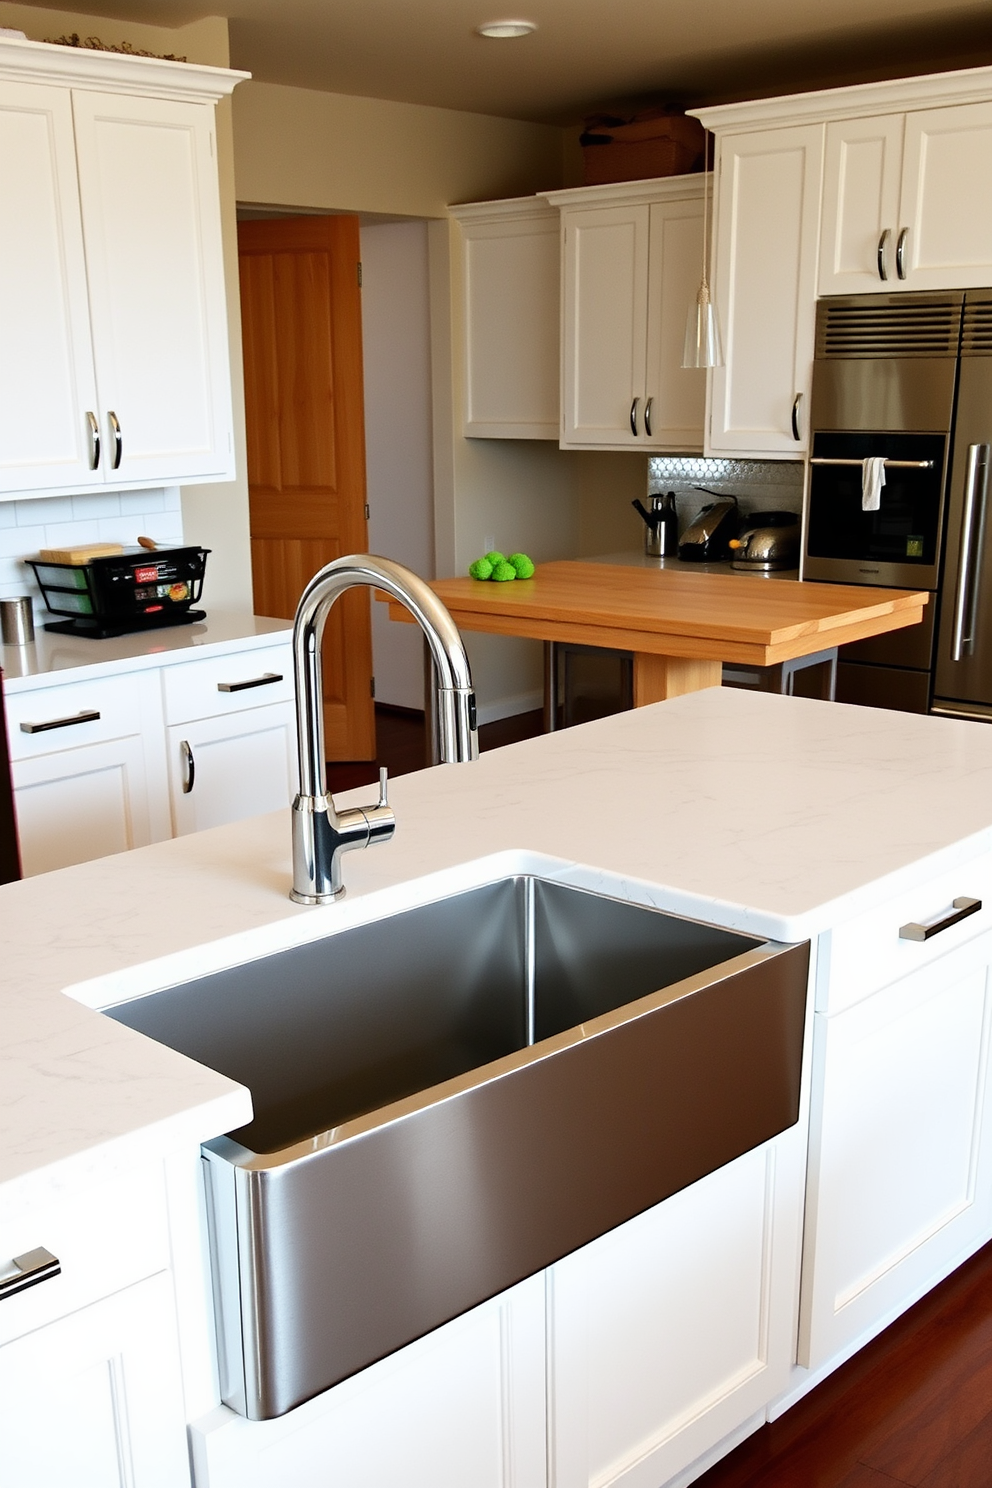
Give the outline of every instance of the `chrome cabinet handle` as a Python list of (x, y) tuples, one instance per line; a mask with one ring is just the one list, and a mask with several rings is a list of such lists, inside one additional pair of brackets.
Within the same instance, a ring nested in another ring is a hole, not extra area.
[(791, 422), (793, 437), (797, 442), (801, 440), (801, 434), (799, 424), (799, 412), (803, 396), (803, 393), (797, 393), (794, 400), (791, 416)]
[(256, 678), (231, 683), (225, 682), (217, 682), (217, 691), (224, 693), (236, 693), (241, 691), (271, 685), (283, 681), (283, 674), (266, 673)]
[(192, 749), (188, 741), (184, 739), (180, 741), (180, 752), (183, 770), (182, 792), (187, 795), (192, 792), (195, 781), (195, 762)]
[(933, 919), (919, 923), (911, 922), (899, 928), (899, 938), (919, 942), (926, 941), (982, 909), (982, 900), (963, 896), (952, 900), (952, 913), (939, 915)]
[(645, 405), (643, 420), (645, 433), (648, 437), (652, 437), (651, 415), (653, 402), (653, 397), (649, 397)]
[(896, 254), (896, 270), (899, 279), (905, 281), (907, 277), (905, 266), (905, 254), (908, 237), (909, 229), (905, 227), (900, 231), (897, 243)]
[(9, 1264), (0, 1268), (0, 1301), (60, 1274), (61, 1268), (59, 1259), (42, 1246), (13, 1258)]
[(119, 419), (113, 410), (108, 410), (108, 417), (114, 441), (114, 453), (112, 467), (115, 471), (120, 468), (123, 452), (123, 440), (122, 431)]
[(973, 573), (973, 554), (977, 558), (981, 550), (980, 531), (984, 524), (985, 504), (992, 447), (987, 444), (970, 444), (968, 450), (965, 484), (965, 495), (958, 563), (957, 582), (951, 649), (951, 662), (958, 662), (972, 650), (974, 625), (978, 593), (977, 573)]
[(101, 444), (98, 421), (94, 413), (88, 410), (86, 416), (89, 427), (91, 449), (90, 454), (90, 469), (95, 470), (99, 467), (101, 448)]
[(26, 734), (36, 734), (99, 720), (102, 716), (99, 710), (84, 710), (76, 715), (45, 721), (40, 723), (22, 722), (19, 729)]
[(884, 282), (889, 279), (885, 256), (891, 229), (885, 228), (879, 238), (877, 248), (877, 270), (879, 279)]
[[(810, 464), (814, 466), (857, 467), (864, 467), (864, 458), (832, 457), (811, 457)], [(932, 469), (934, 465), (934, 460), (906, 460), (885, 458), (882, 463), (886, 469)]]
[(632, 401), (629, 418), (631, 431), (635, 438), (638, 434), (637, 421), (637, 411), (639, 402), (639, 398), (635, 397)]

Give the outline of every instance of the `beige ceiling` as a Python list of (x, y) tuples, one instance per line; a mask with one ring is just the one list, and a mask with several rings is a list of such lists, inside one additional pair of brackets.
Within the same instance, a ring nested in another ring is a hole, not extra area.
[[(611, 100), (658, 96), (685, 102), (715, 101), (992, 61), (992, 8), (987, 1), (962, 5), (961, 0), (390, 0), (103, 0), (69, 3), (67, 9), (173, 26), (218, 13), (229, 17), (233, 64), (267, 81), (526, 119), (568, 122)], [(473, 34), (478, 23), (510, 16), (537, 21), (538, 31), (519, 41), (488, 41)]]

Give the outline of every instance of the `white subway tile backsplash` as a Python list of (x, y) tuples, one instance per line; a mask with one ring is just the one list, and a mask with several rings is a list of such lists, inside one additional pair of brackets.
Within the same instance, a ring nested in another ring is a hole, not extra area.
[(119, 514), (121, 507), (121, 498), (119, 493), (94, 492), (70, 497), (72, 504), (72, 517), (78, 520), (98, 520), (105, 517)]
[(165, 492), (161, 490), (150, 490), (126, 494), (121, 500), (121, 515), (135, 515), (157, 513), (166, 510), (165, 499)]
[(22, 527), (31, 527), (71, 521), (74, 516), (71, 497), (59, 497), (13, 503), (17, 509), (16, 516), (17, 524)]
[(39, 548), (46, 545), (46, 530), (43, 526), (6, 529), (0, 530), (0, 555), (13, 558), (18, 558), (28, 555), (36, 554)]
[(165, 510), (176, 512), (181, 512), (181, 491), (179, 487), (171, 487), (164, 490), (163, 495), (165, 499)]
[(17, 509), (19, 504), (16, 502), (0, 502), (0, 529), (16, 526), (18, 513)]
[(71, 521), (49, 524), (44, 529), (44, 538), (38, 545), (49, 548), (90, 543), (100, 541), (99, 521)]

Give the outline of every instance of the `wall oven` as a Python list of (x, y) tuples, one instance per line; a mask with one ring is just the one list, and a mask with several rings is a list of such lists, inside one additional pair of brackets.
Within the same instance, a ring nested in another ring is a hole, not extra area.
[[(819, 301), (811, 405), (812, 441), (805, 499), (803, 577), (822, 581), (922, 589), (932, 592), (922, 625), (841, 649), (837, 696), (839, 700), (927, 712), (931, 702), (936, 618), (940, 603), (962, 324), (966, 295), (955, 293), (852, 296)], [(866, 461), (881, 461), (884, 478), (873, 510)]]

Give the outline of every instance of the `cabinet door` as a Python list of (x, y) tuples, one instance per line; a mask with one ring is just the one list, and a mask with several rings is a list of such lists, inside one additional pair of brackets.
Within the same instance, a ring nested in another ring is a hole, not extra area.
[(158, 1274), (0, 1348), (0, 1480), (12, 1488), (166, 1488), (189, 1488), (190, 1481), (173, 1291), (168, 1272)]
[(894, 115), (835, 122), (827, 125), (824, 172), (823, 205), (818, 294), (830, 295), (880, 291), (884, 285), (898, 287), (895, 257), (898, 238), (904, 115)]
[(716, 218), (715, 300), (723, 339), (725, 366), (714, 369), (711, 378), (708, 453), (800, 458), (808, 446), (808, 399), (814, 343), (816, 276), (824, 125), (815, 125), (727, 136), (720, 141)]
[(23, 873), (26, 877), (148, 844), (152, 839), (144, 745), (139, 734), (67, 749), (34, 758), (15, 760), (11, 767)]
[(704, 369), (685, 369), (681, 366), (687, 313), (695, 303), (702, 269), (703, 207), (701, 199), (655, 203), (650, 208), (646, 399), (643, 442), (648, 448), (684, 452), (702, 449), (705, 415), (706, 374)]
[(643, 442), (648, 274), (649, 206), (637, 204), (563, 212), (564, 252), (562, 446), (641, 447)]
[(0, 346), (0, 493), (41, 494), (54, 487), (100, 484), (102, 471), (91, 468), (95, 451), (86, 412), (97, 413), (69, 92), (62, 88), (6, 82), (0, 88), (0, 224)]
[(902, 198), (899, 221), (900, 232), (905, 231), (905, 288), (914, 290), (966, 288), (987, 285), (992, 279), (992, 195), (987, 188), (992, 168), (992, 102), (912, 112), (906, 116)]
[(555, 1265), (551, 1275), (549, 1334), (552, 1359), (552, 1429), (550, 1455), (556, 1488), (656, 1488), (697, 1460), (758, 1411), (783, 1388), (793, 1356), (798, 1287), (796, 1262), (802, 1209), (803, 1136), (797, 1129), (741, 1158)]
[(101, 423), (108, 483), (122, 485), (233, 475), (226, 313), (212, 107), (200, 104), (75, 91), (72, 96)]
[(992, 938), (988, 932), (835, 1016), (816, 1015), (814, 1039), (814, 1090), (799, 1362), (816, 1368), (880, 1330), (987, 1238), (992, 1222), (992, 1173), (989, 1132), (992, 1104), (986, 1096), (990, 1017), (989, 966)]
[(463, 433), (468, 437), (554, 439), (559, 438), (560, 277), (559, 214), (555, 209), (512, 204), (504, 213), (462, 221), (464, 252), (465, 377)]
[(294, 793), (295, 728), (293, 704), (277, 703), (216, 718), (204, 719), (171, 727), (168, 731), (169, 769), (174, 835), (181, 835), (267, 812), (288, 808)]

